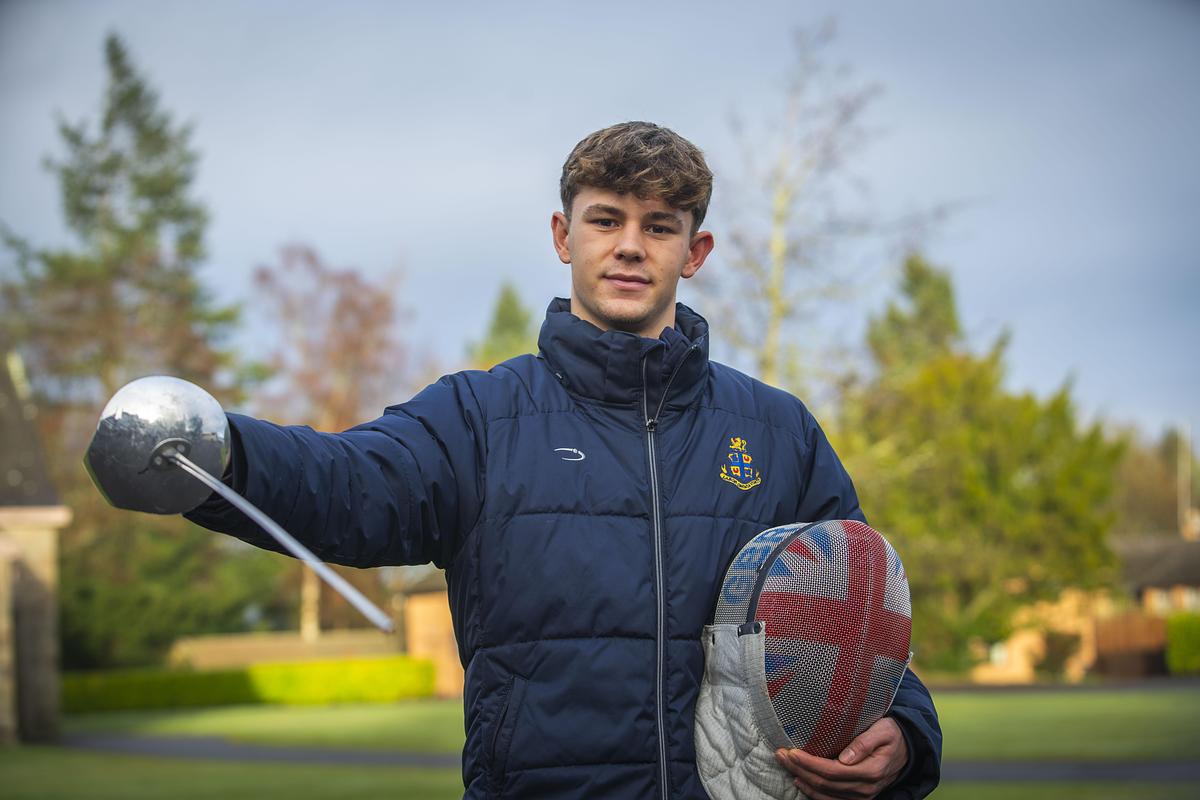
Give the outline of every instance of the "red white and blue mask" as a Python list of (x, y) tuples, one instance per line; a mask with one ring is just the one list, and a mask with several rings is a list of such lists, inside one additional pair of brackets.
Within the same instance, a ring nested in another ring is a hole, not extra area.
[(736, 556), (725, 574), (712, 625), (705, 628), (706, 671), (697, 705), (696, 747), (702, 780), (713, 798), (801, 797), (786, 774), (772, 756), (778, 747), (795, 747), (825, 758), (835, 758), (853, 739), (888, 711), (910, 658), (911, 609), (907, 579), (899, 556), (882, 536), (862, 522), (846, 520), (784, 526), (767, 530), (750, 540)]

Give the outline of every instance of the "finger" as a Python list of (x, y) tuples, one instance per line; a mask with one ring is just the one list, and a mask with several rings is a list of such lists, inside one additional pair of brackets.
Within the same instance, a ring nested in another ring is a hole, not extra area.
[(891, 717), (883, 717), (854, 739), (839, 755), (837, 760), (845, 765), (853, 765), (860, 762), (876, 750), (895, 743), (897, 739), (902, 740), (902, 734), (897, 723)]
[(790, 773), (798, 776), (801, 772), (801, 768), (794, 764), (790, 758), (786, 749), (780, 748), (775, 751), (775, 757), (778, 763), (786, 770)]
[(816, 756), (799, 749), (788, 749), (783, 752), (792, 768), (788, 770), (799, 777), (802, 773), (809, 774), (824, 780), (839, 782), (852, 782), (870, 778), (865, 772), (861, 765), (845, 765), (834, 759), (827, 759)]
[(820, 779), (821, 777), (791, 758), (789, 749), (778, 749), (775, 754), (778, 763), (787, 771), (795, 777), (809, 779)]
[(878, 792), (878, 785), (869, 783), (840, 783), (826, 780), (816, 776), (810, 775), (806, 777), (798, 777), (793, 780), (793, 784), (810, 800), (868, 800), (875, 797)]
[(809, 800), (846, 800), (835, 795), (828, 794), (803, 779), (797, 778), (793, 783), (803, 794)]

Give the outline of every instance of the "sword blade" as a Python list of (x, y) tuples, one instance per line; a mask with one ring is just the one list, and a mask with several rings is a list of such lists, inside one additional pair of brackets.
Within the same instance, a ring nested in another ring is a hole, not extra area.
[(165, 456), (183, 470), (219, 494), (255, 522), (291, 554), (302, 561), (361, 613), (373, 624), (389, 634), (395, 630), (390, 617), (381, 610), (352, 585), (318, 558), (267, 515), (223, 483), (179, 453), (173, 452)]

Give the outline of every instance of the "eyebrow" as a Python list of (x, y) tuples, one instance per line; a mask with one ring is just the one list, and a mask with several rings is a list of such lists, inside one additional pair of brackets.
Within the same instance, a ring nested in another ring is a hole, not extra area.
[(593, 216), (599, 214), (616, 217), (624, 219), (626, 215), (622, 210), (614, 206), (603, 204), (593, 204), (584, 209), (583, 216)]
[(644, 221), (667, 221), (674, 222), (678, 224), (682, 224), (683, 220), (678, 214), (664, 211), (654, 211), (649, 213), (644, 217)]

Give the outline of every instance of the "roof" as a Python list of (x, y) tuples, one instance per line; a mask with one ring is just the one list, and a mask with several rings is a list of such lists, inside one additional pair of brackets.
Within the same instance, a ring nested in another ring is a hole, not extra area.
[(1149, 537), (1118, 540), (1113, 542), (1113, 548), (1120, 559), (1122, 581), (1136, 591), (1147, 588), (1165, 588), (1175, 586), (1200, 586), (1200, 542), (1173, 537)]
[(17, 354), (0, 352), (0, 453), (0, 507), (27, 506), (58, 506), (59, 500), (50, 479), (35, 427), (36, 408), (29, 399), (21, 362)]

